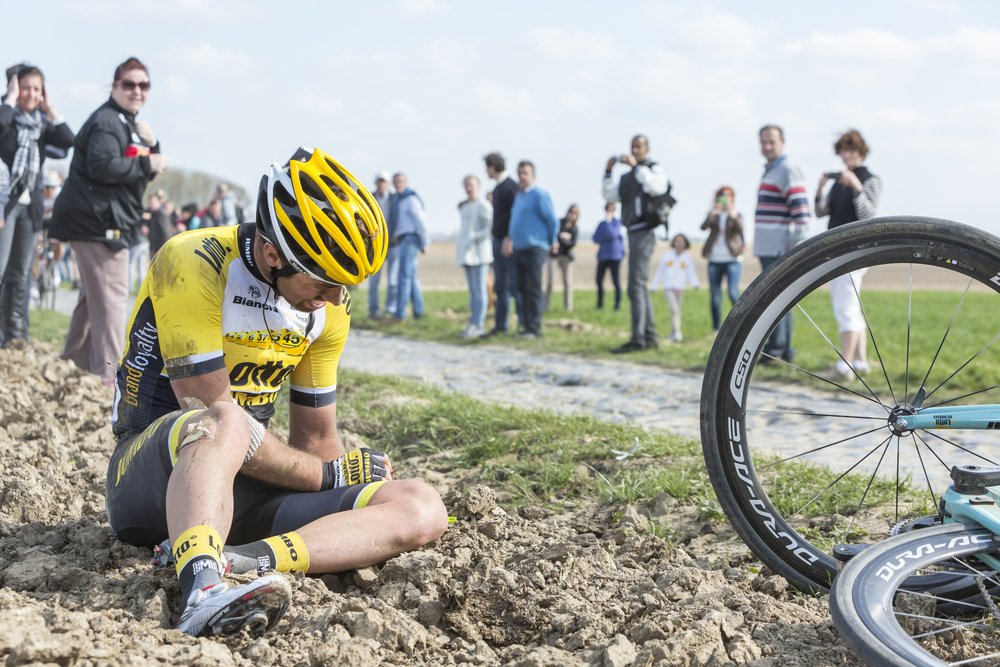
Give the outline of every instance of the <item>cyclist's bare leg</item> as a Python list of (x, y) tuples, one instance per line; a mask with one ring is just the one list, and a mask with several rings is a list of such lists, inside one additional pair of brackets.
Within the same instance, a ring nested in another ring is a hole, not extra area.
[(366, 507), (327, 515), (296, 530), (308, 548), (310, 560), (309, 572), (315, 574), (335, 572), (367, 566), (378, 563), (406, 551), (418, 548), (440, 537), (448, 526), (447, 511), (437, 492), (422, 480), (390, 480), (380, 487)]

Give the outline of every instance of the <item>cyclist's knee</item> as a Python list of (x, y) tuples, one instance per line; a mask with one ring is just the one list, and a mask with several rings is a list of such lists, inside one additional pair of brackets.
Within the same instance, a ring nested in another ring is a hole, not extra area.
[(378, 492), (373, 501), (378, 502), (380, 494), (384, 494), (386, 503), (391, 503), (400, 517), (398, 538), (406, 549), (415, 549), (439, 538), (448, 527), (447, 511), (437, 491), (428, 484), (420, 480), (406, 479), (391, 482)]
[(179, 455), (187, 447), (197, 444), (208, 444), (220, 455), (231, 454), (242, 458), (245, 454), (250, 436), (246, 417), (243, 409), (234, 403), (217, 402), (193, 415), (187, 422), (179, 437), (178, 448)]

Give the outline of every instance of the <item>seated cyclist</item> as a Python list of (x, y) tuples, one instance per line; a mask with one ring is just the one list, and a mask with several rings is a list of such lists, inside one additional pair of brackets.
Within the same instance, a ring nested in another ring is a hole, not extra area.
[[(195, 636), (259, 633), (276, 623), (290, 602), (291, 588), (282, 574), (272, 574), (235, 588), (223, 583), (224, 561), (281, 572), (330, 573), (374, 564), (437, 539), (447, 527), (447, 513), (436, 490), (418, 480), (393, 480), (389, 458), (369, 448), (345, 453), (336, 426), (337, 365), (349, 331), (350, 299), (345, 285), (357, 284), (380, 269), (387, 252), (387, 228), (379, 206), (360, 181), (323, 151), (299, 149), (283, 167), (275, 163), (260, 182), (255, 223), (191, 231), (171, 239), (155, 256), (135, 302), (122, 361), (117, 369), (113, 424), (117, 445), (110, 461), (107, 484), (107, 513), (113, 531), (122, 542), (151, 546), (169, 538), (180, 584), (182, 613), (177, 629)], [(281, 384), (290, 379), (289, 442), (284, 444), (267, 429)]]

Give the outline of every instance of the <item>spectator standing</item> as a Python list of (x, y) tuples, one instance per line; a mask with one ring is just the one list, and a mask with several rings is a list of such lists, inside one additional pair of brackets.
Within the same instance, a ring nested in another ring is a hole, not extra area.
[(505, 250), (513, 257), (515, 278), (522, 301), (522, 313), (520, 337), (532, 339), (542, 336), (542, 315), (544, 308), (544, 300), (542, 288), (542, 273), (550, 253), (558, 250), (557, 240), (559, 224), (549, 194), (535, 185), (535, 168), (532, 162), (526, 160), (519, 162), (517, 172), (519, 189), (511, 211), (509, 231), (509, 238), (505, 243)]
[(53, 106), (46, 89), (43, 74), (37, 67), (18, 65), (7, 70), (7, 90), (0, 108), (0, 157), (9, 173), (9, 179), (2, 192), (3, 207), (0, 211), (0, 341), (4, 345), (15, 339), (27, 338), (31, 272), (37, 240), (44, 214), (43, 171), (47, 148), (66, 149), (72, 146), (74, 135)]
[[(656, 243), (655, 230), (661, 222), (653, 209), (651, 198), (666, 194), (669, 188), (668, 180), (661, 166), (649, 158), (649, 140), (642, 134), (632, 137), (631, 154), (608, 158), (603, 181), (603, 194), (608, 203), (621, 201), (622, 205), (622, 222), (628, 232), (628, 294), (631, 310), (631, 336), (628, 342), (612, 350), (613, 353), (626, 353), (659, 347), (651, 303), (647, 289), (650, 264)], [(618, 161), (630, 167), (630, 171), (622, 176), (617, 185), (612, 179), (612, 169)]]
[(416, 320), (424, 315), (424, 302), (417, 272), (419, 255), (425, 253), (428, 243), (425, 209), (422, 201), (415, 191), (408, 187), (408, 179), (405, 173), (397, 172), (393, 177), (393, 185), (396, 191), (390, 203), (390, 213), (393, 231), (392, 244), (397, 246), (398, 260), (398, 276), (395, 321), (402, 321), (405, 317), (407, 305), (412, 302), (412, 314)]
[(505, 241), (509, 241), (509, 229), (511, 212), (518, 189), (518, 183), (506, 173), (506, 163), (503, 155), (493, 152), (484, 157), (488, 177), (496, 183), (491, 195), (491, 201), (493, 208), (492, 234), (493, 256), (493, 286), (495, 298), (495, 323), (488, 335), (507, 333), (510, 301), (513, 297), (515, 304), (515, 310), (520, 322), (522, 317), (521, 298), (515, 287), (513, 257), (511, 253), (504, 253)]
[(572, 275), (573, 249), (577, 243), (578, 231), (579, 209), (576, 203), (570, 205), (564, 218), (560, 220), (560, 226), (557, 239), (558, 249), (553, 252), (547, 265), (545, 291), (544, 310), (548, 310), (551, 299), (554, 279), (554, 270), (558, 267), (563, 288), (564, 309), (569, 313), (573, 308), (573, 298)]
[[(834, 146), (835, 153), (842, 159), (845, 169), (837, 174), (823, 174), (815, 195), (815, 212), (818, 218), (829, 215), (828, 230), (876, 215), (883, 182), (863, 164), (870, 149), (859, 131), (852, 128), (839, 137)], [(830, 294), (840, 336), (840, 356), (828, 374), (833, 378), (847, 380), (870, 369), (866, 353), (866, 323), (859, 297), (866, 269), (860, 269), (833, 279), (830, 283)], [(834, 180), (832, 187), (823, 195), (826, 183)]]
[(614, 307), (615, 312), (620, 309), (621, 296), (620, 275), (620, 264), (625, 255), (624, 240), (624, 228), (619, 218), (615, 215), (617, 205), (613, 203), (605, 203), (605, 219), (600, 222), (595, 231), (592, 239), (594, 243), (598, 244), (596, 280), (597, 284), (597, 308), (602, 310), (604, 302), (604, 288), (603, 281), (605, 273), (610, 273), (615, 294)]
[(132, 243), (129, 248), (128, 287), (130, 294), (137, 292), (139, 286), (148, 268), (150, 255), (149, 230), (149, 213), (145, 210), (142, 215), (141, 222), (137, 228)]
[(690, 242), (684, 234), (676, 234), (671, 243), (671, 249), (667, 251), (661, 259), (656, 271), (651, 285), (651, 289), (662, 289), (670, 310), (672, 327), (669, 341), (676, 343), (682, 342), (682, 303), (684, 290), (688, 287), (698, 288), (700, 284), (694, 268), (694, 261), (689, 252)]
[(492, 243), (492, 229), (493, 209), (491, 204), (480, 197), (480, 180), (477, 176), (469, 175), (462, 181), (468, 199), (459, 204), (461, 226), (456, 241), (456, 249), (458, 264), (464, 268), (468, 288), (470, 316), (468, 324), (461, 336), (467, 338), (478, 338), (485, 335), (485, 320), (488, 303), (487, 288), (487, 279), (490, 264), (493, 260)]
[(218, 211), (219, 215), (217, 219), (218, 226), (231, 226), (239, 223), (236, 198), (226, 183), (219, 183), (214, 194), (213, 201), (218, 202), (219, 206)]
[(745, 243), (743, 232), (742, 215), (734, 209), (735, 196), (734, 191), (730, 186), (723, 186), (716, 192), (713, 206), (701, 226), (701, 230), (709, 230), (709, 236), (702, 250), (703, 255), (708, 261), (708, 278), (710, 290), (710, 304), (713, 332), (718, 332), (721, 325), (722, 283), (724, 278), (727, 282), (727, 289), (730, 302), (734, 305), (739, 295), (739, 286)]
[[(764, 271), (806, 237), (810, 218), (810, 207), (802, 170), (790, 164), (785, 153), (785, 141), (782, 128), (775, 125), (765, 125), (758, 131), (762, 155), (767, 161), (759, 189), (755, 220), (754, 251)], [(795, 353), (792, 343), (792, 317), (790, 311), (780, 321), (764, 346), (762, 363), (767, 363), (780, 358), (791, 363)]]
[(68, 178), (55, 204), (50, 234), (53, 238), (69, 242), (76, 256), (81, 277), (80, 296), (72, 316), (63, 355), (83, 369), (98, 375), (109, 385), (113, 383), (115, 367), (122, 354), (128, 302), (128, 250), (141, 223), (143, 195), (148, 182), (168, 165), (154, 133), (148, 124), (136, 117), (146, 102), (150, 86), (148, 68), (133, 56), (115, 68), (110, 97), (86, 121), (77, 136)]
[[(390, 243), (382, 270), (369, 277), (367, 282), (369, 304), (368, 309), (369, 318), (374, 319), (380, 318), (383, 312), (380, 306), (380, 286), (381, 278), (385, 275), (387, 284), (385, 307), (384, 313), (389, 314), (394, 313), (396, 309), (396, 295), (398, 276), (398, 253), (395, 245)], [(390, 220), (390, 201), (392, 196), (389, 190), (389, 173), (380, 170), (375, 176), (375, 188), (372, 193), (386, 220)], [(390, 238), (392, 238), (393, 228), (389, 227)]]
[(148, 223), (149, 233), (149, 250), (151, 258), (159, 250), (166, 241), (177, 233), (175, 224), (171, 220), (167, 210), (168, 201), (163, 190), (159, 190), (150, 196), (148, 201), (149, 219)]

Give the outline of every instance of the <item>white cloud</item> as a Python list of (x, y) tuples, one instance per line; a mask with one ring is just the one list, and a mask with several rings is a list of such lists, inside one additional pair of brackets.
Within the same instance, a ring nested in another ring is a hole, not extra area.
[(399, 5), (402, 12), (407, 15), (422, 15), (440, 11), (445, 8), (445, 3), (440, 0), (401, 0)]
[(531, 31), (528, 36), (531, 42), (542, 52), (556, 59), (575, 62), (584, 61), (602, 60), (611, 56), (616, 47), (614, 38), (608, 34), (589, 31), (573, 31), (560, 28), (542, 28)]
[(911, 107), (891, 107), (877, 110), (872, 114), (873, 118), (881, 122), (884, 126), (899, 129), (928, 129), (934, 127), (936, 124), (933, 118), (926, 114)]
[(919, 57), (923, 50), (918, 42), (885, 31), (865, 28), (841, 34), (827, 33), (814, 33), (802, 40), (791, 41), (783, 48), (786, 54), (795, 56), (799, 55), (817, 58), (829, 61), (833, 59), (858, 60), (903, 60)]
[(482, 108), (483, 113), (509, 118), (512, 110), (516, 108), (518, 118), (523, 119), (538, 116), (537, 106), (533, 95), (528, 91), (522, 88), (512, 88), (504, 84), (494, 81), (483, 81), (475, 84), (473, 88), (473, 96)]
[(677, 22), (677, 36), (685, 42), (697, 45), (698, 49), (727, 56), (745, 55), (754, 53), (765, 40), (765, 31), (732, 14), (711, 10), (707, 10), (697, 16)]
[(937, 51), (964, 56), (975, 59), (1000, 60), (1000, 30), (984, 29), (968, 27), (961, 27), (954, 34), (930, 41), (930, 47)]
[(220, 48), (208, 43), (201, 43), (181, 46), (175, 49), (171, 58), (172, 62), (196, 69), (203, 73), (206, 71), (217, 72), (223, 71), (244, 70), (254, 62), (250, 56), (242, 52), (232, 49)]

